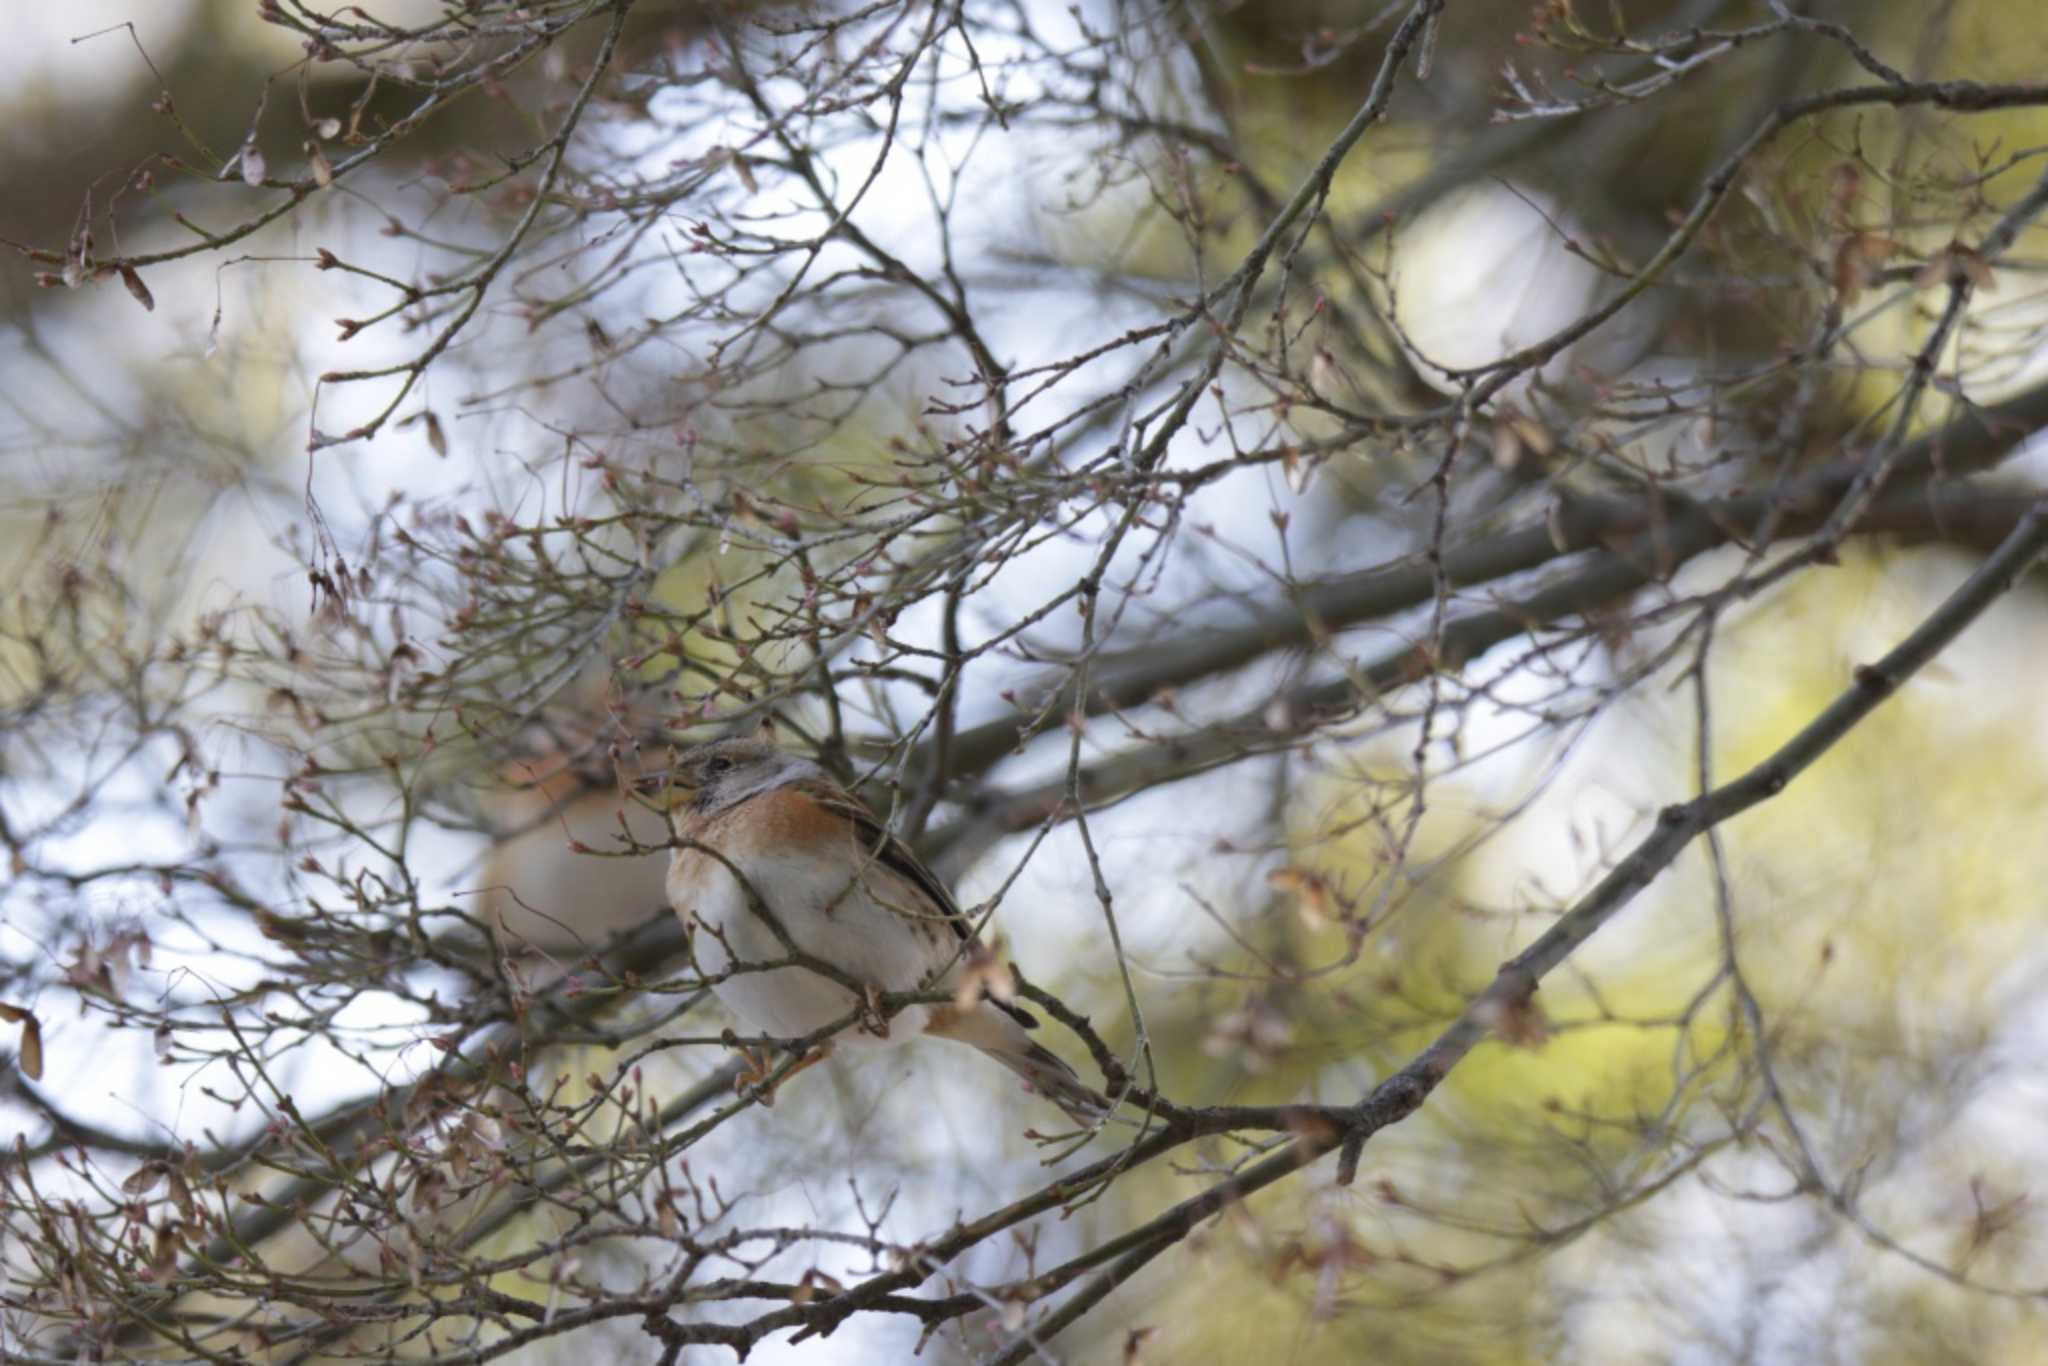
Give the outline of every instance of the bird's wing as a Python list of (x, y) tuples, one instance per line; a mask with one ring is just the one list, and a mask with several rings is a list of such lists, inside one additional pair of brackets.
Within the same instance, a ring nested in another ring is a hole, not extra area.
[[(873, 860), (917, 889), (940, 911), (947, 926), (957, 935), (963, 946), (973, 946), (978, 942), (973, 924), (961, 910), (941, 879), (934, 873), (862, 803), (832, 783), (806, 782), (799, 784), (800, 790), (821, 808), (849, 821), (861, 846)], [(1028, 1028), (1037, 1028), (1038, 1021), (1024, 1009), (990, 998), (991, 1002)]]
[(799, 785), (801, 791), (825, 811), (844, 819), (853, 827), (857, 841), (870, 858), (921, 892), (943, 916), (944, 921), (964, 944), (975, 940), (973, 925), (960, 910), (943, 882), (861, 802), (831, 783), (806, 782)]

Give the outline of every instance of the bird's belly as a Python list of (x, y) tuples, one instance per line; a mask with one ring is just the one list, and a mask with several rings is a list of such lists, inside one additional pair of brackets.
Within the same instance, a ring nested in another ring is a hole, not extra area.
[[(941, 924), (904, 915), (882, 903), (864, 880), (850, 880), (844, 861), (759, 857), (735, 863), (788, 937), (787, 945), (723, 865), (703, 854), (677, 860), (670, 879), (671, 900), (692, 926), (692, 943), (698, 966), (713, 981), (713, 992), (745, 1031), (780, 1039), (799, 1038), (847, 1017), (861, 1001), (843, 982), (790, 961), (790, 944), (805, 955), (835, 966), (846, 979), (883, 991), (909, 991), (923, 985), (952, 959), (959, 940)], [(891, 1019), (891, 1033), (900, 1036), (918, 1031), (925, 1009), (913, 1006)]]

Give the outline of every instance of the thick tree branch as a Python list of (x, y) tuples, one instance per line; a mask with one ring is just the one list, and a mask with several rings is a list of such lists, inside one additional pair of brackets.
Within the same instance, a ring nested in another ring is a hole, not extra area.
[[(1086, 696), (1077, 698), (1071, 682), (1018, 689), (1027, 706), (1016, 714), (963, 729), (952, 738), (951, 755), (955, 772), (983, 772), (1034, 737), (1037, 717), (1060, 721), (1077, 711), (1089, 717), (1148, 703), (1163, 690), (1188, 687), (1276, 651), (1304, 649), (1338, 631), (1425, 605), (1435, 590), (1436, 574), (1421, 561), (1378, 567), (1308, 584), (1240, 626), (1186, 635), (1095, 659)], [(1441, 574), (1452, 587), (1468, 588), (1544, 567), (1648, 526), (1659, 511), (1646, 503), (1565, 494), (1554, 525), (1539, 522), (1444, 550)], [(1941, 428), (1903, 444), (1895, 472), (1899, 480), (1954, 479), (1995, 465), (2048, 422), (2048, 384), (1994, 405), (1969, 407)], [(1857, 453), (1796, 480), (1788, 489), (1740, 494), (1698, 505), (1697, 512), (1718, 532), (1699, 542), (1700, 551), (1736, 541), (1781, 503), (1796, 512), (1789, 536), (1815, 530), (1811, 508), (1846, 494), (1864, 466)], [(1912, 495), (1887, 502), (1889, 523), (1865, 530), (1902, 530)]]

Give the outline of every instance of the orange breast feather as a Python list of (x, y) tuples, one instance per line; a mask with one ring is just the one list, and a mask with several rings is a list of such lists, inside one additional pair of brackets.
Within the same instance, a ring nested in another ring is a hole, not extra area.
[[(698, 815), (687, 822), (680, 832), (737, 864), (777, 852), (826, 847), (849, 839), (849, 828), (845, 818), (827, 809), (798, 787), (776, 788), (709, 816)], [(723, 865), (708, 854), (692, 851), (686, 855), (694, 880)]]
[(764, 852), (777, 849), (805, 849), (831, 847), (848, 841), (849, 829), (846, 818), (829, 810), (799, 787), (782, 787), (756, 797), (740, 806), (750, 846)]

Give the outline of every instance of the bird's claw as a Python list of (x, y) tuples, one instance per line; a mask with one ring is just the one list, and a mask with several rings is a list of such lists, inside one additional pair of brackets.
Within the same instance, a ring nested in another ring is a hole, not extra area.
[(751, 1096), (764, 1107), (772, 1108), (779, 1088), (798, 1073), (824, 1060), (832, 1051), (829, 1043), (813, 1048), (781, 1077), (770, 1080), (774, 1065), (772, 1056), (756, 1051), (744, 1044), (728, 1029), (721, 1040), (738, 1055), (741, 1067), (734, 1079), (735, 1092), (743, 1096)]

